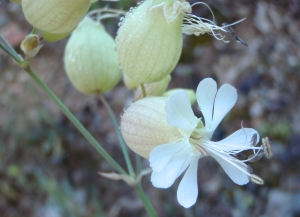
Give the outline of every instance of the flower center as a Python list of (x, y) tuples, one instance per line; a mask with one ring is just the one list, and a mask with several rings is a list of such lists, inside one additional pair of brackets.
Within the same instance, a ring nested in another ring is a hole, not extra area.
[(202, 155), (207, 156), (208, 154), (206, 150), (205, 150), (201, 144), (201, 143), (203, 140), (203, 135), (200, 135), (202, 134), (195, 131), (191, 134), (191, 135), (189, 139), (189, 143), (197, 149), (197, 151), (199, 151)]

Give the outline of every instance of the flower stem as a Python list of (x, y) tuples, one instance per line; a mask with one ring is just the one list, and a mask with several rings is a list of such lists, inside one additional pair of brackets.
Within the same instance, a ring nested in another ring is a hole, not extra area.
[(141, 86), (142, 91), (143, 95), (143, 99), (144, 98), (147, 96), (146, 91), (144, 84), (140, 84)]
[(31, 34), (36, 34), (37, 30), (37, 28), (33, 27)]
[(16, 53), (12, 46), (8, 43), (2, 34), (0, 34), (0, 48), (2, 49), (10, 56), (20, 65), (23, 61), (23, 59), (20, 55)]
[(136, 168), (137, 174), (140, 174), (142, 166), (141, 164), (142, 162), (141, 163), (142, 159), (141, 161), (141, 156), (137, 154), (136, 155)]
[(124, 156), (129, 173), (129, 174), (131, 177), (135, 177), (135, 173), (129, 156), (127, 148), (122, 136), (121, 132), (119, 128), (118, 122), (110, 106), (103, 95), (101, 94), (99, 94), (99, 98), (106, 108), (111, 118), (113, 124), (116, 131), (119, 142)]
[(142, 184), (138, 184), (135, 186), (135, 190), (138, 195), (140, 198), (144, 206), (147, 211), (148, 215), (151, 217), (158, 217), (158, 216), (150, 202), (148, 197), (146, 195), (141, 185)]
[(32, 78), (48, 95), (57, 105), (69, 119), (74, 125), (84, 136), (100, 154), (121, 174), (127, 174), (120, 166), (104, 149), (95, 139), (84, 127), (78, 120), (70, 111), (60, 100), (49, 88), (35, 73), (30, 67), (26, 68), (25, 69)]

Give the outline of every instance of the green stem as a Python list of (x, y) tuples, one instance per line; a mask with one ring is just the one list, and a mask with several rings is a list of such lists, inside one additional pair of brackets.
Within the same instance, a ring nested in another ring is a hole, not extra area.
[(119, 142), (124, 156), (129, 173), (131, 177), (135, 177), (135, 173), (129, 156), (127, 148), (122, 136), (121, 131), (120, 131), (118, 122), (110, 106), (103, 95), (101, 94), (99, 94), (99, 98), (106, 108), (112, 120), (112, 122), (116, 131)]
[(135, 190), (138, 195), (140, 198), (147, 212), (150, 217), (158, 217), (158, 216), (150, 202), (148, 197), (146, 195), (141, 185), (142, 184), (138, 184), (135, 186)]
[(136, 168), (137, 174), (140, 174), (142, 166), (141, 163), (142, 159), (141, 161), (141, 156), (137, 154), (136, 155)]
[(144, 84), (140, 84), (141, 86), (142, 91), (143, 95), (143, 99), (144, 98), (147, 96), (146, 91)]
[(36, 83), (45, 91), (48, 95), (57, 105), (69, 119), (74, 125), (84, 136), (94, 147), (117, 171), (122, 174), (127, 174), (120, 166), (104, 149), (95, 139), (84, 127), (78, 120), (70, 111), (49, 88), (35, 73), (30, 67), (26, 68), (25, 69)]
[[(2, 35), (0, 33), (0, 48), (2, 49), (10, 56), (20, 65), (23, 61), (23, 58), (15, 52), (15, 51)], [(4, 43), (1, 43), (2, 42)]]
[(31, 34), (36, 34), (37, 30), (37, 28), (33, 27)]

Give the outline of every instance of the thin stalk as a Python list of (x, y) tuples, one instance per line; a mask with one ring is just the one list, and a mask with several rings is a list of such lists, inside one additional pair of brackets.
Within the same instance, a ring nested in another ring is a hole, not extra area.
[(147, 96), (146, 91), (144, 84), (140, 84), (141, 86), (142, 91), (143, 95), (143, 99), (144, 98)]
[(10, 56), (20, 65), (23, 61), (23, 58), (15, 52), (15, 51), (0, 33), (0, 38), (2, 42), (4, 43), (0, 42), (0, 48), (2, 49)]
[(33, 27), (31, 34), (36, 34), (37, 30), (37, 28)]
[(15, 52), (14, 48), (9, 44), (11, 43), (8, 43), (8, 42), (2, 34), (0, 34), (0, 39), (8, 49), (16, 55), (18, 56), (19, 55)]
[(124, 156), (129, 174), (131, 177), (135, 177), (135, 173), (129, 156), (127, 148), (122, 136), (121, 132), (119, 128), (118, 122), (110, 106), (103, 95), (100, 93), (98, 94), (101, 101), (103, 103), (109, 114), (113, 124), (116, 131), (119, 142)]
[(138, 184), (135, 186), (135, 190), (138, 195), (140, 198), (147, 212), (150, 217), (158, 217), (158, 216), (152, 205), (149, 200), (149, 199), (145, 193), (141, 185), (142, 184)]
[(141, 157), (140, 155), (136, 154), (136, 168), (137, 174), (140, 174), (142, 166)]
[(29, 67), (25, 69), (36, 83), (45, 91), (48, 95), (57, 105), (69, 119), (74, 125), (84, 136), (92, 145), (118, 172), (122, 174), (127, 174), (120, 166), (105, 150), (95, 139), (84, 127), (78, 120), (70, 111), (60, 100), (49, 88), (35, 73), (30, 67)]

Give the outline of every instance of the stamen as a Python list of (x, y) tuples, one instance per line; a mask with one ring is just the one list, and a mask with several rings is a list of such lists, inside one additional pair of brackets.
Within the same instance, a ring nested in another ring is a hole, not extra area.
[(243, 151), (250, 150), (262, 150), (262, 147), (257, 147), (242, 145), (233, 145), (229, 143), (225, 143), (215, 142), (210, 141), (210, 143), (208, 145), (213, 149), (217, 150), (217, 151), (226, 153), (234, 155)]
[(112, 9), (105, 7), (106, 8), (101, 8), (90, 11), (86, 16), (92, 19), (95, 15), (97, 17), (93, 19), (99, 22), (104, 19), (117, 17), (126, 14), (126, 11), (119, 10), (113, 9)]
[[(214, 154), (218, 155), (220, 157), (224, 160), (226, 161), (237, 168), (238, 169), (249, 176), (249, 177), (253, 176), (248, 172), (248, 166), (246, 169), (245, 167), (242, 163), (242, 162), (229, 155), (227, 156), (223, 156), (225, 155), (221, 154), (217, 151), (213, 149), (209, 150), (215, 153)], [(243, 167), (244, 169), (241, 168)]]
[(225, 24), (224, 26), (220, 27), (216, 25), (214, 14), (208, 5), (202, 2), (199, 2), (192, 4), (191, 7), (196, 6), (194, 5), (202, 4), (206, 6), (210, 11), (213, 17), (213, 21), (204, 18), (198, 17), (192, 14), (187, 14), (190, 13), (184, 14), (184, 18), (182, 28), (182, 32), (187, 35), (193, 35), (200, 36), (198, 35), (207, 33), (214, 36), (216, 39), (221, 40), (226, 43), (230, 42), (223, 39), (226, 37), (221, 34), (221, 30), (223, 32), (229, 33), (233, 36), (233, 32), (236, 40), (241, 43), (245, 45), (247, 44), (242, 40), (242, 39), (237, 36), (236, 35), (234, 31), (231, 27), (231, 26), (236, 24), (244, 20), (244, 19), (241, 20), (231, 24)]
[(256, 184), (263, 185), (264, 183), (264, 182), (261, 178), (256, 175), (252, 174), (250, 178), (251, 182), (255, 183)]
[(206, 151), (201, 145), (197, 144), (195, 146), (198, 151), (205, 156), (209, 155), (208, 154)]
[(261, 153), (255, 153), (249, 156), (247, 160), (249, 162), (254, 162), (260, 160), (264, 154), (265, 153), (259, 152)]
[(264, 153), (267, 158), (271, 158), (272, 156), (271, 142), (270, 142), (268, 137), (266, 137), (262, 139), (262, 143), (264, 151)]

